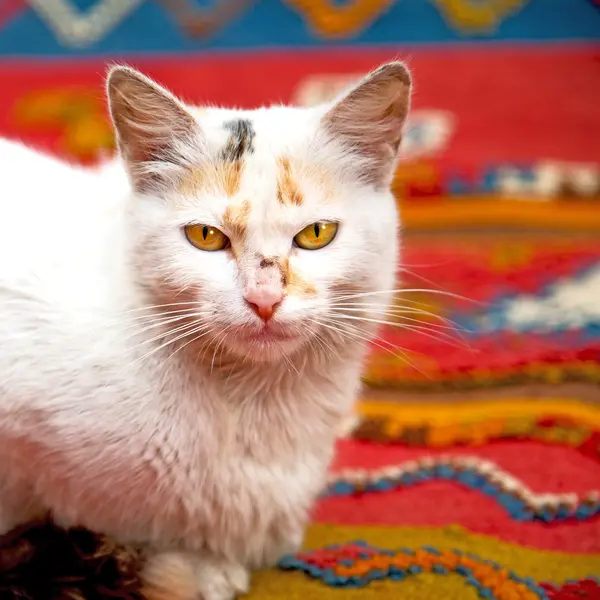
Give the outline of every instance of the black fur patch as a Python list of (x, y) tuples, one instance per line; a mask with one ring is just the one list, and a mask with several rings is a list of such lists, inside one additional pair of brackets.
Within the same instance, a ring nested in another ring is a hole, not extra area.
[(230, 136), (222, 153), (223, 159), (229, 161), (234, 161), (241, 160), (245, 153), (254, 153), (253, 142), (255, 134), (251, 121), (247, 119), (239, 119), (224, 123), (224, 127), (230, 132)]
[(143, 600), (142, 585), (139, 575), (143, 558), (138, 550), (120, 546), (105, 537), (80, 528), (62, 529), (49, 520), (43, 520), (28, 523), (0, 537), (0, 600), (108, 600)]

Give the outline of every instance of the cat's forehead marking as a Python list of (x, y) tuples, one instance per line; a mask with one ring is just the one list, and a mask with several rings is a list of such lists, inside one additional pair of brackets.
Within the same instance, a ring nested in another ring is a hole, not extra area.
[(223, 127), (229, 132), (229, 136), (225, 146), (222, 151), (222, 156), (225, 161), (241, 161), (246, 153), (252, 154), (254, 151), (254, 142), (255, 132), (252, 123), (249, 119), (236, 119), (224, 122)]
[(230, 203), (225, 210), (223, 217), (223, 223), (234, 240), (231, 242), (235, 245), (236, 242), (241, 243), (245, 240), (248, 226), (248, 221), (251, 210), (251, 204), (247, 199), (240, 203)]
[(226, 130), (229, 135), (216, 160), (205, 162), (194, 169), (180, 182), (179, 190), (182, 194), (192, 196), (196, 195), (203, 190), (208, 190), (214, 193), (224, 192), (229, 197), (235, 196), (238, 192), (240, 187), (245, 155), (254, 153), (254, 145), (255, 131), (251, 121), (245, 118), (226, 120), (221, 127)]
[(179, 184), (178, 191), (185, 196), (194, 196), (204, 190), (216, 193), (224, 192), (228, 196), (234, 196), (239, 191), (244, 164), (242, 160), (226, 161), (220, 160), (217, 162), (205, 163), (189, 171)]
[(277, 198), (280, 204), (302, 205), (304, 199), (297, 182), (298, 170), (293, 167), (292, 163), (288, 157), (279, 157), (277, 160)]

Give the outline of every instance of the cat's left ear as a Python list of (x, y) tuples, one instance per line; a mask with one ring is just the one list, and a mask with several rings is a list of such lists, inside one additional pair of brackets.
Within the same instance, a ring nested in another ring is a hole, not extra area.
[(145, 191), (169, 173), (169, 166), (174, 168), (178, 166), (181, 148), (199, 134), (199, 125), (181, 102), (167, 90), (137, 71), (128, 67), (119, 66), (111, 69), (107, 78), (107, 88), (110, 113), (116, 130), (118, 147), (129, 171), (134, 187), (137, 191)]
[(389, 186), (392, 176), (402, 136), (402, 130), (410, 108), (411, 78), (407, 67), (401, 62), (390, 62), (373, 71), (335, 103), (325, 115), (322, 122), (329, 134), (357, 157), (356, 167), (362, 179), (376, 186)]

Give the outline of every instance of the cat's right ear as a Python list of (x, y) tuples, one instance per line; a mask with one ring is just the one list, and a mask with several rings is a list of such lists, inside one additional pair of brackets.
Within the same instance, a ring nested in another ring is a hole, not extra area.
[(199, 125), (181, 102), (167, 90), (137, 71), (128, 67), (118, 66), (111, 69), (107, 78), (107, 90), (110, 113), (115, 127), (119, 151), (127, 167), (134, 187), (137, 191), (144, 192), (153, 187), (169, 174), (169, 168), (176, 168), (181, 160), (181, 149), (199, 133)]
[(394, 61), (385, 64), (372, 72), (334, 103), (323, 119), (323, 124), (331, 135), (345, 145), (346, 149), (357, 156), (360, 160), (356, 162), (355, 170), (363, 180), (376, 186), (388, 188), (391, 182), (402, 136), (403, 127), (410, 107), (411, 87), (411, 77), (406, 65), (401, 62)]

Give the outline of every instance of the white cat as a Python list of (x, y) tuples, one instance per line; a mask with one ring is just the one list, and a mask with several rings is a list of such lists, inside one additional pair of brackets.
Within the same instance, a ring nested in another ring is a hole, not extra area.
[(393, 291), (397, 251), (397, 214), (389, 189), (410, 97), (410, 78), (404, 65), (395, 61), (377, 69), (335, 103), (311, 109), (276, 107), (248, 111), (190, 108), (135, 70), (116, 66), (108, 77), (108, 96), (122, 159), (94, 171), (75, 168), (11, 142), (0, 143), (3, 192), (0, 208), (0, 533), (50, 508), (58, 524), (83, 526), (147, 548), (145, 577), (148, 597), (175, 600), (227, 600), (248, 589), (248, 569), (269, 564), (300, 545), (311, 505), (323, 487), (339, 423), (352, 406), (373, 324), (368, 319), (384, 312)]

